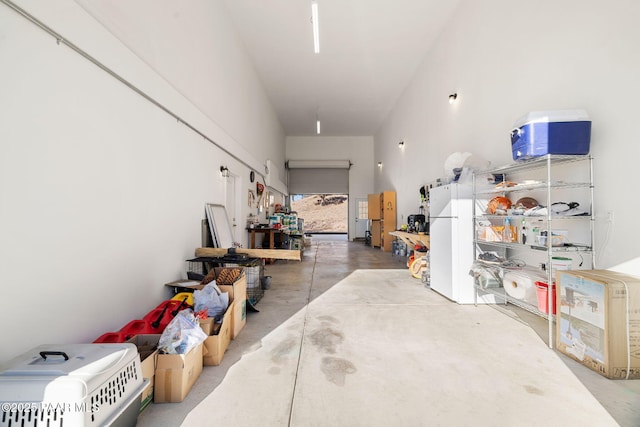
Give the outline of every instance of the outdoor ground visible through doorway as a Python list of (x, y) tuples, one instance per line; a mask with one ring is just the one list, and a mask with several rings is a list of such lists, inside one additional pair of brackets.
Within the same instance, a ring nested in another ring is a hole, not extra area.
[(329, 195), (293, 195), (291, 198), (291, 210), (297, 212), (299, 218), (304, 220), (303, 227), (305, 233), (348, 233), (348, 195), (327, 194)]

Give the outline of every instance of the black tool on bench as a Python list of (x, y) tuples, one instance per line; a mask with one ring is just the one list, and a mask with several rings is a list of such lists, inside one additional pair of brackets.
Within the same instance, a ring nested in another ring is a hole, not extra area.
[(247, 261), (248, 257), (247, 254), (244, 254), (236, 252), (236, 248), (232, 247), (227, 249), (227, 253), (220, 259), (224, 262), (233, 263), (237, 263), (245, 261)]

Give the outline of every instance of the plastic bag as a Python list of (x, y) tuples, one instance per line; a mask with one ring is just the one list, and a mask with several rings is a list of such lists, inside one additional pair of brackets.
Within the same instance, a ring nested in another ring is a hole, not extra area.
[(158, 347), (160, 353), (167, 354), (185, 354), (203, 342), (207, 337), (194, 315), (193, 310), (186, 309), (179, 312), (166, 327), (159, 340)]
[(481, 288), (498, 288), (502, 287), (503, 269), (498, 265), (488, 265), (484, 262), (480, 261), (474, 261), (469, 272), (470, 275), (475, 279), (477, 284), (479, 284)]
[(229, 294), (225, 292), (223, 293), (214, 282), (210, 282), (201, 290), (196, 290), (194, 293), (194, 309), (197, 311), (206, 310), (209, 317), (217, 318), (216, 321), (220, 319), (227, 309), (229, 304)]

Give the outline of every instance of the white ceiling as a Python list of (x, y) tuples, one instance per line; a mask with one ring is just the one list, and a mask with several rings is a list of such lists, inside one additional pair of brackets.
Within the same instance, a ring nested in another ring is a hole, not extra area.
[(449, 18), (460, 0), (319, 0), (320, 54), (314, 54), (311, 18), (311, 0), (224, 0), (240, 36), (252, 60), (283, 126), (286, 136), (304, 136), (315, 135), (316, 114), (322, 122), (322, 136), (369, 136), (375, 133), (409, 82), (445, 23)]

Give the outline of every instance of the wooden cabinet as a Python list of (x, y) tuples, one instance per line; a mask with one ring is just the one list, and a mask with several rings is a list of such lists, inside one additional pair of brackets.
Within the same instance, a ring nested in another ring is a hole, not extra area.
[(380, 194), (368, 194), (368, 220), (380, 220), (381, 218)]
[(381, 193), (368, 195), (368, 218), (371, 222), (371, 246), (378, 247), (385, 251), (391, 251), (392, 243), (395, 237), (388, 234), (395, 231), (397, 226), (396, 217), (396, 193), (393, 191), (386, 191)]
[(388, 233), (395, 231), (397, 226), (396, 217), (396, 193), (392, 191), (385, 191), (380, 194), (381, 223), (382, 239), (381, 248), (385, 251), (392, 251), (392, 241), (396, 238)]
[(371, 246), (376, 247), (381, 247), (381, 241), (382, 237), (381, 228), (381, 221), (379, 220), (372, 220), (371, 223)]

